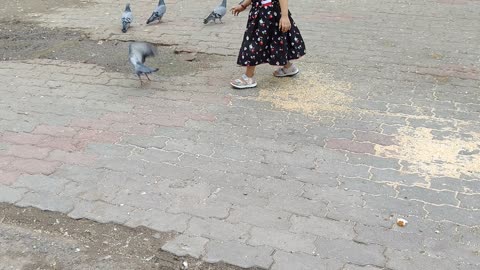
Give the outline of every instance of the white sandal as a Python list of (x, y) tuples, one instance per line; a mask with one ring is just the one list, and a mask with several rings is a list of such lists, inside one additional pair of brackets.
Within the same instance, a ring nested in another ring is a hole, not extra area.
[(253, 77), (251, 78), (250, 78), (244, 74), (239, 79), (233, 80), (230, 83), (232, 86), (233, 87), (237, 89), (242, 89), (253, 88), (257, 86), (257, 82), (256, 81)]
[(286, 77), (293, 76), (299, 73), (299, 69), (294, 65), (293, 64), (288, 68), (282, 67), (276, 70), (273, 75), (276, 77)]

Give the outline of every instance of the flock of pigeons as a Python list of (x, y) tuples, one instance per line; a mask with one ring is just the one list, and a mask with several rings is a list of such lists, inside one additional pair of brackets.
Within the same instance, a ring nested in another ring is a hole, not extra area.
[[(140, 80), (141, 86), (142, 84), (141, 75), (145, 75), (149, 81), (148, 74), (158, 71), (158, 68), (151, 68), (145, 65), (145, 59), (150, 56), (154, 56), (156, 54), (156, 50), (151, 44), (143, 42), (134, 42), (129, 45), (129, 59), (135, 70), (135, 73)], [(213, 10), (204, 21), (204, 25), (212, 21), (216, 23), (217, 18), (222, 24), (222, 17), (227, 13), (226, 5), (227, 0), (222, 0), (222, 3)], [(149, 24), (156, 21), (160, 21), (166, 12), (166, 5), (164, 0), (159, 0), (158, 4), (155, 8), (152, 14), (145, 24)], [(122, 15), (122, 32), (126, 33), (133, 20), (132, 9), (128, 3)]]

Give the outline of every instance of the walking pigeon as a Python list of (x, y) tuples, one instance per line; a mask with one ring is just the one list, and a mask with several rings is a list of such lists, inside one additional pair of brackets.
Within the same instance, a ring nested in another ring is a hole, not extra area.
[(150, 44), (143, 42), (134, 42), (129, 45), (129, 59), (135, 70), (135, 74), (139, 77), (141, 85), (143, 84), (141, 77), (142, 74), (146, 76), (149, 81), (148, 74), (155, 72), (159, 70), (158, 68), (151, 68), (145, 65), (145, 58), (151, 56), (155, 56), (156, 52), (155, 48)]
[(221, 23), (223, 23), (221, 19), (225, 15), (227, 11), (226, 6), (226, 0), (223, 0), (221, 4), (219, 6), (215, 7), (211, 14), (205, 19), (204, 20), (204, 24), (206, 24), (211, 21), (213, 20), (216, 24), (216, 20), (219, 19)]
[(125, 33), (126, 33), (133, 19), (132, 13), (130, 8), (130, 4), (127, 4), (125, 10), (122, 14), (122, 32)]
[(166, 12), (166, 6), (164, 0), (159, 0), (159, 2), (157, 6), (152, 14), (148, 20), (147, 20), (146, 24), (148, 24), (155, 21), (156, 20), (160, 21)]

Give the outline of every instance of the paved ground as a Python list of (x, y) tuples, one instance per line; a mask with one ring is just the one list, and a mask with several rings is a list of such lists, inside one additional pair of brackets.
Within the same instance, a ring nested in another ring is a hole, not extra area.
[[(474, 269), (480, 267), (480, 107), (479, 2), (471, 0), (387, 1), (329, 1), (303, 0), (291, 3), (291, 9), (307, 42), (308, 56), (298, 63), (303, 73), (295, 79), (275, 80), (266, 66), (258, 71), (259, 88), (241, 92), (230, 90), (228, 80), (242, 71), (235, 67), (235, 53), (241, 38), (245, 17), (224, 19), (225, 24), (203, 26), (200, 19), (219, 1), (167, 1), (169, 12), (164, 23), (147, 27), (142, 24), (152, 4), (140, 0), (132, 8), (138, 21), (127, 35), (121, 35), (117, 20), (123, 6), (102, 0), (40, 12), (27, 18), (46, 27), (67, 27), (80, 30), (93, 39), (147, 40), (168, 45), (177, 45), (177, 50), (196, 51), (208, 54), (199, 67), (177, 76), (168, 72), (169, 63), (164, 62), (158, 75), (149, 86), (140, 89), (133, 75), (109, 70), (98, 65), (63, 60), (39, 59), (2, 61), (0, 68), (0, 126), (2, 133), (0, 145), (0, 201), (65, 213), (72, 218), (124, 224), (133, 227), (142, 225), (161, 232), (176, 232), (176, 237), (162, 247), (178, 255), (189, 255), (210, 262), (224, 261), (242, 267), (256, 266), (269, 269)], [(403, 228), (395, 224), (398, 217), (410, 222)], [(17, 16), (16, 5), (8, 6), (8, 15)]]

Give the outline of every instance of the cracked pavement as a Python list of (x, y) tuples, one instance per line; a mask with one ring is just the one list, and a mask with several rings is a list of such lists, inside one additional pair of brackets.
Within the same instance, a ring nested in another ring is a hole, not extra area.
[[(180, 256), (190, 256), (213, 263), (222, 261), (237, 266), (276, 270), (355, 269), (475, 269), (480, 267), (480, 40), (478, 36), (480, 2), (471, 0), (387, 1), (332, 1), (300, 0), (291, 3), (291, 10), (306, 41), (308, 56), (297, 63), (303, 72), (298, 77), (279, 80), (271, 77), (271, 67), (259, 67), (257, 89), (242, 91), (231, 90), (227, 82), (242, 71), (234, 65), (245, 22), (245, 14), (239, 18), (227, 16), (224, 24), (203, 26), (200, 19), (217, 1), (167, 1), (168, 11), (164, 22), (153, 26), (141, 25), (151, 7), (150, 1), (139, 1), (131, 8), (138, 19), (124, 36), (117, 24), (121, 5), (105, 0), (98, 0), (34, 14), (27, 19), (42, 26), (76, 29), (94, 40), (145, 40), (204, 55), (203, 67), (184, 74), (161, 76), (170, 63), (165, 63), (148, 87), (140, 88), (133, 74), (108, 70), (100, 65), (57, 59), (14, 59), (0, 62), (0, 202), (63, 213), (72, 218), (137, 227), (142, 226), (161, 232), (174, 232), (175, 236), (161, 248)], [(396, 225), (397, 218), (405, 218), (409, 222), (405, 228)]]

